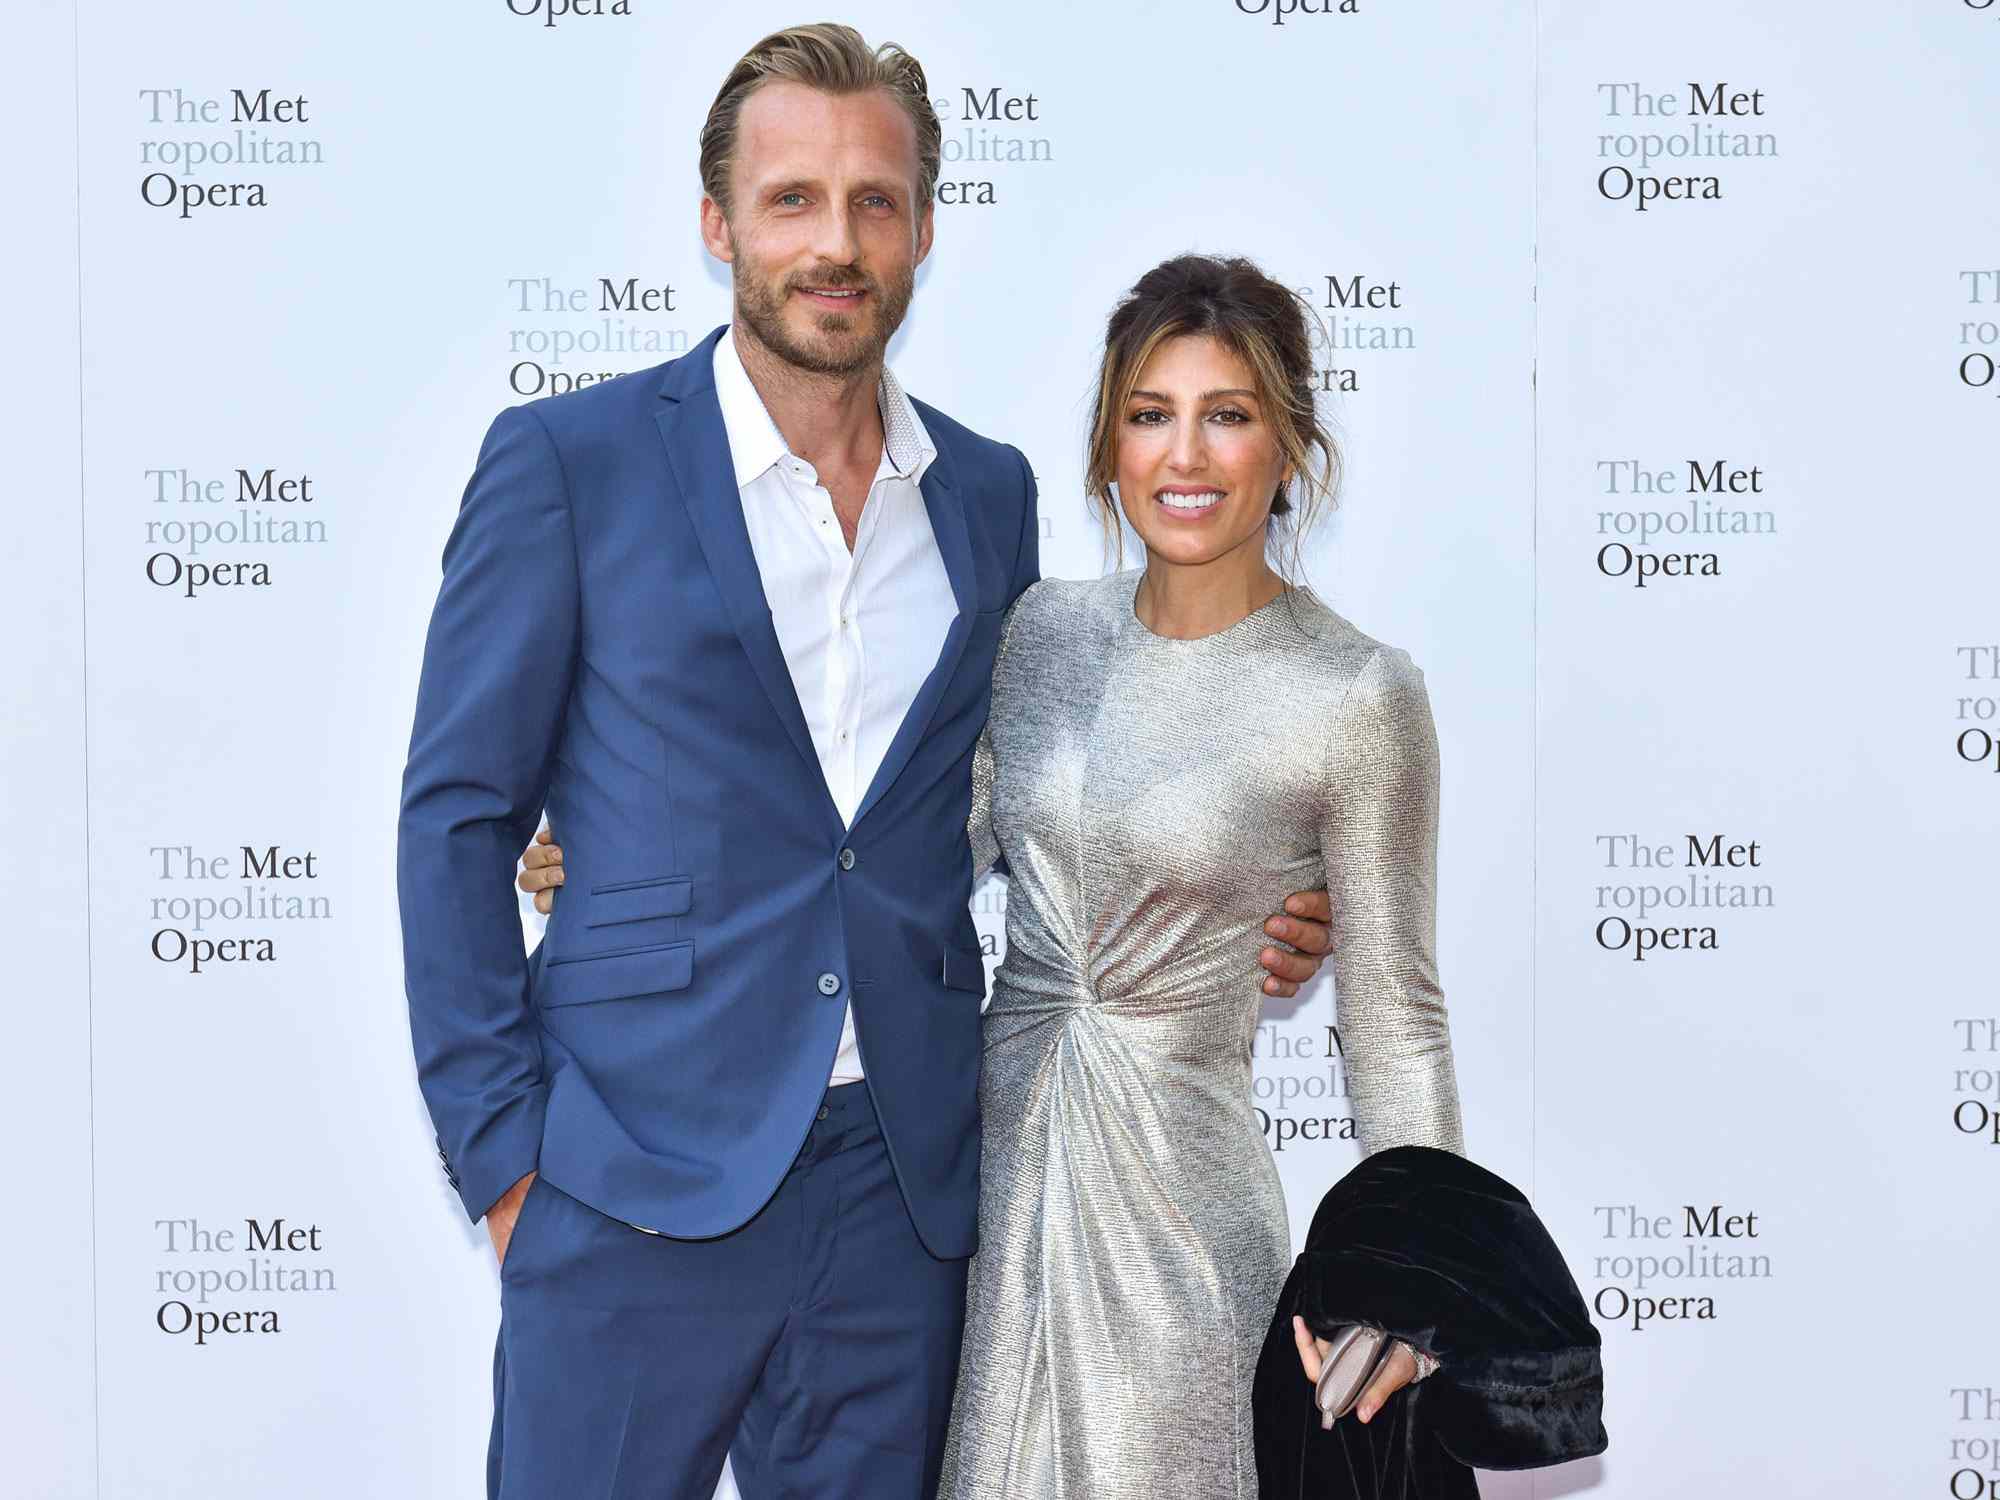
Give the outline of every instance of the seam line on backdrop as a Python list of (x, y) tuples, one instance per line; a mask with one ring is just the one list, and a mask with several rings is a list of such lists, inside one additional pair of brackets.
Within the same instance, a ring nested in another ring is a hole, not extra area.
[(95, 1086), (93, 885), (91, 869), (92, 833), (90, 810), (90, 698), (88, 660), (89, 618), (87, 576), (87, 511), (83, 501), (86, 449), (84, 440), (83, 293), (84, 260), (82, 255), (80, 0), (72, 0), (73, 164), (76, 176), (75, 200), (78, 452), (77, 484), (80, 598), (83, 628), (79, 631), (82, 693), (82, 801), (84, 821), (84, 894), (87, 1106), (90, 1213), (90, 1299), (93, 1469), (91, 1491), (94, 1497), (102, 1494), (101, 1347), (99, 1322)]
[[(1540, 947), (1539, 846), (1541, 831), (1539, 780), (1542, 717), (1539, 631), (1541, 598), (1539, 584), (1540, 452), (1539, 338), (1540, 330), (1539, 278), (1541, 61), (1542, 57), (1541, 0), (1534, 0), (1531, 27), (1533, 81), (1531, 120), (1531, 458), (1531, 804), (1530, 835), (1531, 899), (1530, 938), (1530, 1199), (1539, 1204), (1538, 1151), (1540, 1053), (1539, 1048), (1539, 967)], [(1540, 1500), (1539, 1471), (1529, 1471), (1529, 1500)]]

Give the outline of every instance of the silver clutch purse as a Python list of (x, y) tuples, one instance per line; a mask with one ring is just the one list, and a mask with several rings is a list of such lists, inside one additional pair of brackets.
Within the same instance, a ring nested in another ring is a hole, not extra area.
[(1394, 1348), (1394, 1342), (1385, 1330), (1363, 1324), (1345, 1325), (1332, 1336), (1315, 1389), (1316, 1403), (1320, 1411), (1322, 1430), (1330, 1429), (1339, 1418), (1347, 1415)]

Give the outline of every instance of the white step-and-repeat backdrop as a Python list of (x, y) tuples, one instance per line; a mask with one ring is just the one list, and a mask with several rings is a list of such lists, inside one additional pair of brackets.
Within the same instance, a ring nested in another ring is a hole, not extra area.
[[(947, 130), (935, 248), (892, 360), (912, 390), (1029, 453), (1040, 478), (1045, 571), (1095, 574), (1104, 552), (1080, 495), (1082, 410), (1105, 313), (1139, 271), (1184, 248), (1247, 252), (1309, 296), (1332, 333), (1320, 376), (1349, 461), (1342, 507), (1309, 553), (1309, 575), (1335, 606), (1424, 666), (1443, 743), (1441, 950), (1473, 1155), (1529, 1190), (1567, 1253), (1605, 1335), (1611, 1451), (1595, 1462), (1484, 1481), (1488, 1496), (2000, 1495), (2000, 1316), (1986, 1292), (2000, 1212), (2000, 1009), (1990, 951), (2000, 810), (2000, 512), (1993, 500), (2000, 389), (2000, 3), (1924, 0), (1857, 12), (1796, 1), (1490, 6), (1303, 0), (948, 6), (862, 2), (841, 16), (921, 57)], [(497, 1295), (491, 1252), (440, 1173), (409, 1059), (391, 867), (397, 787), (440, 550), (481, 434), (497, 408), (671, 358), (728, 316), (728, 280), (696, 238), (695, 131), (728, 64), (794, 10), (630, 0), (126, 4), (32, 0), (15, 11), (4, 96), (14, 176), (6, 404), (13, 470), (4, 907), (18, 937), (3, 1123), (11, 1145), (6, 1492), (41, 1498), (462, 1497), (481, 1494)], [(1268, 1011), (1256, 1089), (1299, 1223), (1356, 1152), (1325, 985)], [(1006, 886), (975, 897), (997, 950)]]

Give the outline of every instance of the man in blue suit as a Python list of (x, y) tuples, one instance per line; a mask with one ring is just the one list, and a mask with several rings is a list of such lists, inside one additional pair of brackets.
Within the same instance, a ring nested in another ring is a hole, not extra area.
[[(940, 131), (915, 60), (833, 25), (767, 37), (729, 74), (701, 135), (702, 237), (734, 276), (734, 321), (670, 364), (502, 412), (489, 429), (450, 540), (425, 654), (399, 823), (398, 872), (413, 1046), (446, 1173), (473, 1221), (485, 1217), (502, 1267), (488, 1492), (505, 1500), (708, 1496), (729, 1453), (746, 1496), (927, 1497), (934, 1491), (976, 1228), (981, 955), (969, 912), (968, 778), (1003, 612), (1039, 572), (1034, 482), (1026, 459), (907, 396), (882, 361), (930, 244)], [(534, 956), (525, 959), (508, 878), (544, 811), (562, 833), (564, 898)], [(1273, 931), (1305, 951), (1267, 953), (1275, 993), (1311, 975), (1326, 929), (1301, 921)]]

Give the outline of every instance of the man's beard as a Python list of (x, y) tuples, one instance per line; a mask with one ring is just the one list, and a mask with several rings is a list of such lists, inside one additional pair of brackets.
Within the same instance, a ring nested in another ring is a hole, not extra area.
[[(812, 374), (849, 375), (880, 361), (910, 302), (914, 286), (914, 265), (887, 287), (855, 269), (791, 274), (773, 283), (755, 264), (739, 258), (735, 279), (735, 312), (763, 345), (787, 363)], [(875, 304), (872, 333), (862, 333), (853, 317), (838, 312), (814, 311), (817, 340), (799, 340), (786, 326), (784, 312), (792, 291), (808, 287), (827, 289), (858, 288), (864, 291), (863, 305)]]

